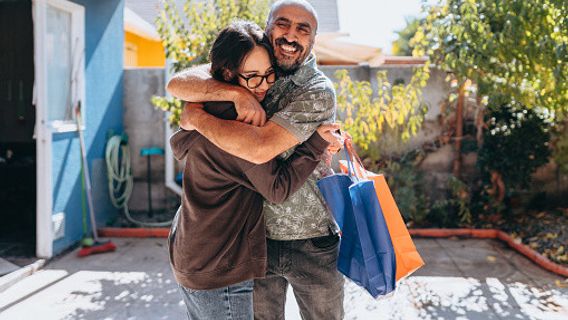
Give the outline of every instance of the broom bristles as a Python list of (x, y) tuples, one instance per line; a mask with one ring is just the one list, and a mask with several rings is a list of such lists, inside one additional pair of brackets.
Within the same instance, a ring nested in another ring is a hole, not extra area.
[(92, 246), (84, 247), (78, 252), (78, 257), (83, 257), (94, 254), (115, 251), (117, 247), (116, 246), (115, 244), (110, 241), (109, 242), (101, 243), (96, 243)]

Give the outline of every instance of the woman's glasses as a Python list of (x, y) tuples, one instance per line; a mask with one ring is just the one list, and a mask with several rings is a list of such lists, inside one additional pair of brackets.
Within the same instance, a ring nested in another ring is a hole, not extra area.
[(255, 89), (259, 87), (265, 79), (267, 83), (268, 84), (272, 84), (274, 83), (276, 79), (276, 75), (274, 71), (271, 72), (265, 75), (256, 75), (248, 77), (245, 76), (241, 74), (238, 74), (238, 76), (245, 80), (246, 84), (249, 89)]

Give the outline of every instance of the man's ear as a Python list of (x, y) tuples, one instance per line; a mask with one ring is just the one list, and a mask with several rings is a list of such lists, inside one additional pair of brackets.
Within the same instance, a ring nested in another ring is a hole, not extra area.
[(234, 77), (235, 76), (233, 72), (226, 68), (224, 68), (222, 73), (225, 81), (230, 82)]

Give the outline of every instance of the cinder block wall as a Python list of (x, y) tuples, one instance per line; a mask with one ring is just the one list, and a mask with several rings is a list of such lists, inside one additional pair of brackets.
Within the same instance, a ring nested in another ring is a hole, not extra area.
[[(135, 179), (134, 191), (129, 204), (132, 211), (143, 211), (147, 209), (146, 159), (139, 156), (140, 148), (154, 146), (162, 148), (170, 146), (165, 146), (163, 112), (154, 108), (150, 101), (152, 95), (164, 95), (164, 69), (132, 69), (124, 71), (124, 128), (130, 139), (129, 143), (132, 156), (132, 166)], [(422, 130), (404, 146), (393, 147), (390, 151), (399, 153), (420, 147), (425, 143), (434, 141), (440, 134), (442, 129), (438, 121), (441, 111), (441, 105), (445, 102), (449, 89), (445, 81), (446, 73), (434, 69), (423, 93), (424, 100), (429, 108)], [(451, 176), (454, 147), (450, 144), (428, 154), (420, 168), (425, 174), (425, 180), (431, 197), (437, 199), (445, 196), (448, 178)], [(332, 81), (336, 81), (335, 72), (341, 69), (348, 69), (353, 80), (368, 80), (376, 91), (376, 73), (380, 70), (387, 70), (390, 83), (402, 78), (407, 84), (412, 75), (412, 71), (408, 66), (381, 68), (371, 68), (367, 66), (320, 66), (320, 68)], [(153, 207), (157, 209), (167, 208), (168, 200), (178, 196), (167, 190), (164, 184), (165, 165), (162, 157), (152, 157), (152, 177)], [(534, 177), (539, 186), (538, 190), (554, 193), (557, 189), (555, 174), (556, 166), (552, 161), (536, 173)], [(476, 153), (470, 153), (463, 156), (463, 171), (466, 178), (471, 178), (475, 173)], [(560, 188), (565, 193), (568, 188), (568, 177), (560, 177)]]
[[(419, 133), (406, 144), (401, 146), (393, 143), (383, 143), (379, 146), (387, 153), (400, 153), (421, 147), (426, 143), (435, 141), (440, 135), (443, 129), (438, 120), (442, 110), (441, 106), (445, 103), (450, 89), (445, 80), (446, 73), (438, 69), (432, 69), (427, 85), (423, 91), (423, 98), (429, 109), (422, 128)], [(419, 167), (424, 174), (426, 189), (432, 199), (444, 198), (446, 194), (448, 179), (452, 174), (452, 163), (455, 157), (454, 144), (450, 143), (428, 154)], [(370, 81), (375, 95), (377, 86), (376, 73), (380, 70), (387, 70), (387, 76), (390, 83), (400, 79), (408, 83), (412, 75), (412, 68), (408, 66), (393, 66), (374, 68), (367, 66), (319, 66), (321, 70), (333, 81), (337, 81), (335, 74), (337, 70), (344, 69), (348, 70), (352, 79), (360, 81)], [(561, 198), (568, 193), (568, 175), (557, 176), (557, 166), (552, 159), (548, 164), (538, 169), (533, 176), (533, 183), (532, 192), (546, 192), (554, 198)], [(477, 153), (462, 154), (462, 178), (470, 181), (476, 178), (477, 171), (476, 169)], [(466, 103), (466, 107), (464, 111), (464, 118), (472, 120), (475, 115), (471, 107), (475, 104), (475, 97), (470, 97)]]
[[(124, 74), (124, 130), (128, 134), (132, 168), (134, 177), (134, 188), (129, 204), (130, 211), (146, 211), (148, 207), (147, 186), (147, 158), (139, 156), (141, 148), (150, 147), (165, 148), (165, 141), (164, 112), (155, 108), (151, 102), (151, 97), (155, 95), (163, 96), (165, 92), (164, 68), (144, 68), (142, 69), (125, 69)], [(152, 156), (151, 162), (152, 184), (152, 205), (155, 210), (162, 210), (167, 208), (167, 198), (168, 194), (164, 182), (165, 168), (163, 156)]]
[[(428, 108), (423, 126), (419, 133), (403, 146), (395, 141), (386, 141), (388, 137), (379, 137), (382, 142), (376, 143), (375, 148), (380, 148), (383, 154), (400, 154), (420, 147), (426, 143), (434, 141), (441, 134), (442, 128), (439, 124), (438, 118), (441, 112), (441, 106), (447, 97), (449, 89), (445, 79), (445, 72), (433, 68), (429, 80), (423, 91), (423, 98)], [(428, 185), (429, 197), (440, 198), (445, 195), (448, 180), (451, 175), (451, 169), (453, 158), (453, 148), (449, 144), (433, 152), (428, 154), (420, 169), (425, 172), (425, 181)], [(377, 82), (376, 75), (378, 71), (386, 70), (388, 80), (391, 84), (402, 80), (405, 84), (409, 83), (413, 73), (412, 66), (396, 66), (380, 67), (358, 66), (320, 66), (321, 70), (333, 81), (337, 81), (335, 74), (338, 70), (344, 69), (348, 70), (352, 80), (363, 81), (370, 81), (375, 97), (377, 93)], [(475, 160), (472, 165), (468, 163), (469, 166), (475, 166)]]

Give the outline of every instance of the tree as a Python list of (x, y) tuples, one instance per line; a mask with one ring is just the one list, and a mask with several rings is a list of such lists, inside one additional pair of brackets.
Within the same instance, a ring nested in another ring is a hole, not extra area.
[[(462, 89), (471, 81), (477, 91), (478, 101), (493, 115), (512, 114), (533, 109), (546, 112), (550, 117), (550, 122), (557, 122), (565, 118), (568, 110), (568, 18), (568, 3), (564, 0), (444, 0), (441, 5), (431, 7), (424, 23), (419, 28), (411, 42), (415, 51), (430, 56), (431, 61), (448, 71)], [(512, 153), (506, 152), (500, 156), (494, 156), (492, 161), (500, 162), (482, 161), (490, 156), (482, 152), (480, 165), (491, 170), (491, 189), (500, 191), (495, 193), (498, 202), (502, 201), (507, 184), (514, 186), (517, 182), (510, 179), (515, 165), (510, 166)], [(525, 167), (526, 177), (534, 170), (536, 164), (546, 163), (549, 154), (542, 151), (547, 132), (543, 134), (538, 143), (525, 144), (525, 150), (529, 156), (537, 153), (545, 157), (536, 162), (523, 156), (519, 161), (528, 161)], [(487, 141), (502, 146), (512, 135), (502, 137), (494, 134), (484, 134)], [(506, 103), (497, 103), (487, 106), (488, 101), (506, 101)], [(512, 131), (520, 135), (525, 132), (518, 128)], [(492, 123), (485, 123), (483, 127), (491, 128)], [(496, 117), (490, 116), (484, 119), (492, 119)]]
[(560, 116), (568, 110), (568, 3), (564, 0), (535, 0), (531, 1), (513, 0), (446, 0), (442, 5), (431, 7), (425, 23), (420, 27), (410, 45), (422, 45), (421, 50), (429, 55), (433, 62), (453, 73), (461, 84), (469, 79), (476, 83), (480, 96), (489, 96), (493, 91), (510, 97), (522, 105), (529, 107), (541, 107), (557, 111)]
[(395, 137), (396, 142), (405, 142), (417, 133), (423, 122), (427, 109), (422, 99), (422, 89), (426, 86), (429, 76), (429, 63), (415, 69), (409, 84), (392, 84), (388, 81), (386, 71), (377, 71), (377, 96), (373, 98), (373, 91), (369, 81), (353, 81), (346, 70), (339, 70), (336, 74), (336, 78), (340, 81), (336, 84), (337, 94), (337, 103), (344, 129), (352, 135), (353, 142), (365, 151), (372, 160), (378, 160), (381, 155), (376, 148), (369, 148), (371, 143), (377, 141), (378, 137), (383, 137), (388, 134)]
[(487, 130), (484, 134), (484, 142), (478, 153), (478, 165), (485, 180), (503, 181), (502, 187), (495, 183), (496, 188), (490, 192), (497, 199), (502, 201), (510, 190), (517, 190), (529, 187), (532, 174), (541, 166), (548, 162), (550, 154), (550, 129), (553, 124), (552, 120), (553, 116), (544, 108), (536, 108), (528, 109), (506, 96), (495, 95), (488, 101), (488, 111), (486, 116)]
[[(166, 57), (174, 62), (171, 67), (171, 72), (178, 72), (192, 66), (207, 63), (210, 48), (219, 31), (235, 19), (244, 19), (252, 21), (264, 28), (271, 0), (218, 0), (208, 1), (186, 0), (182, 10), (176, 7), (174, 0), (163, 0), (163, 9), (156, 21), (157, 29), (166, 52)], [(182, 103), (179, 99), (154, 96), (151, 102), (158, 108), (170, 112), (170, 124), (178, 124), (182, 108)]]
[(412, 18), (406, 18), (406, 26), (402, 29), (396, 32), (398, 39), (392, 42), (392, 54), (399, 56), (411, 56), (412, 54), (413, 48), (410, 43), (410, 41), (416, 33), (419, 27), (419, 25), (423, 23), (424, 19)]

